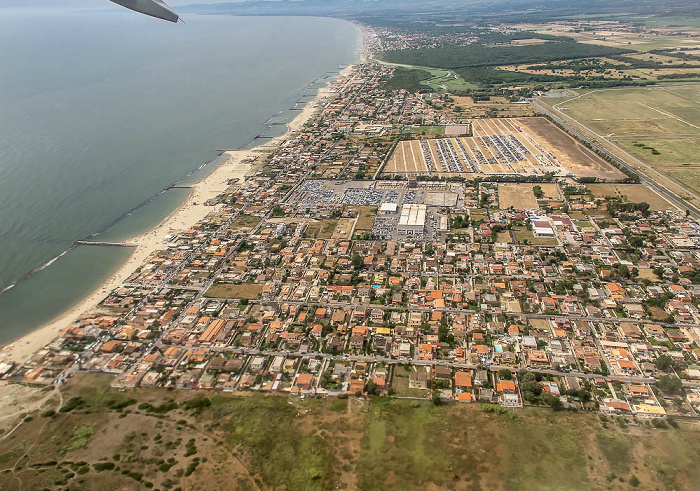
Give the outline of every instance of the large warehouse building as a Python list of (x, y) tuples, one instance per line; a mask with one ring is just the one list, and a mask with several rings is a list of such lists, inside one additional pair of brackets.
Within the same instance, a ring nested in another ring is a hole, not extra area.
[(412, 235), (415, 234), (423, 233), (426, 220), (426, 204), (407, 204), (402, 206), (401, 214), (398, 225), (398, 232)]

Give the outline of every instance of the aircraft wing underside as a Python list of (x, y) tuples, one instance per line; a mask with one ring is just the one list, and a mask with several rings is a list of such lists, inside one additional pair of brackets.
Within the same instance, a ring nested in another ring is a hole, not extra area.
[(140, 13), (175, 23), (178, 21), (179, 17), (163, 0), (109, 0), (114, 3)]

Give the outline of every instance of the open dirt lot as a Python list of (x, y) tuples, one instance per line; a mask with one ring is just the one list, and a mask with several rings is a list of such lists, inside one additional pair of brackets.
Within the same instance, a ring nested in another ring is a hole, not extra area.
[(597, 177), (605, 179), (623, 179), (625, 175), (567, 134), (545, 118), (521, 118), (515, 121), (527, 132), (534, 136), (544, 147), (557, 156), (563, 166), (576, 176), (587, 177)]
[(215, 284), (210, 287), (205, 294), (207, 297), (222, 298), (249, 299), (257, 299), (263, 291), (263, 284), (244, 283), (242, 284)]
[(350, 238), (350, 235), (353, 227), (354, 219), (348, 218), (343, 218), (338, 220), (334, 230), (331, 237), (333, 238), (344, 239)]

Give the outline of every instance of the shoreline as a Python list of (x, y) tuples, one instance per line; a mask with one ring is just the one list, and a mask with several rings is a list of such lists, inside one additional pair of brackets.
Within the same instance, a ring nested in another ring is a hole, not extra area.
[(352, 64), (347, 66), (325, 86), (318, 88), (317, 93), (287, 125), (287, 130), (284, 134), (246, 150), (233, 150), (223, 151), (221, 155), (229, 155), (228, 159), (199, 181), (191, 185), (191, 192), (184, 202), (159, 223), (145, 233), (122, 241), (134, 247), (132, 252), (126, 261), (97, 288), (81, 299), (74, 305), (53, 319), (0, 348), (0, 360), (8, 360), (20, 364), (31, 358), (35, 352), (48, 344), (63, 330), (75, 322), (82, 315), (95, 309), (111, 291), (120, 285), (154, 252), (166, 247), (163, 241), (167, 235), (184, 231), (190, 228), (212, 211), (216, 210), (218, 206), (208, 206), (204, 204), (207, 200), (214, 198), (231, 187), (228, 182), (236, 177), (241, 183), (250, 173), (255, 171), (258, 163), (257, 157), (261, 157), (273, 151), (293, 133), (299, 131), (316, 111), (316, 105), (320, 100), (333, 94), (332, 87), (336, 79), (344, 77), (351, 73), (356, 64)]

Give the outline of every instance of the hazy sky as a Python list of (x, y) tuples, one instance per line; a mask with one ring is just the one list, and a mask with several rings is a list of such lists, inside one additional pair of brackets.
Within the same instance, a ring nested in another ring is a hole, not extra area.
[[(111, 8), (118, 7), (107, 0), (63, 0), (59, 1), (55, 0), (0, 0), (0, 8), (6, 7), (17, 8), (28, 8), (32, 7), (37, 8), (66, 9), (92, 9)], [(194, 4), (219, 3), (224, 0), (165, 0), (167, 4), (172, 6)]]

